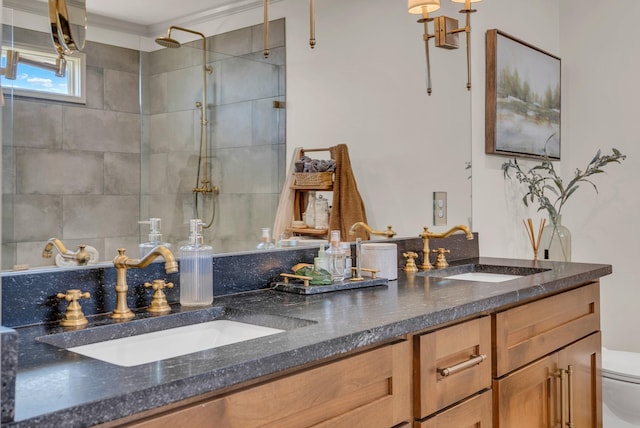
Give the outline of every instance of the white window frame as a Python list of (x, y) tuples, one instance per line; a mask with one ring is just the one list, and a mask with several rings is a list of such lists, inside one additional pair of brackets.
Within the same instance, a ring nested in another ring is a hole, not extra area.
[[(11, 85), (11, 80), (3, 78), (3, 85), (2, 90), (7, 95), (13, 94), (15, 96), (47, 100), (86, 104), (86, 54), (77, 52), (72, 55), (65, 56), (66, 64), (67, 93), (53, 92), (49, 92), (45, 90), (30, 90), (22, 88), (16, 88)], [(2, 45), (2, 57), (6, 57), (7, 50), (11, 49), (19, 51), (21, 56), (27, 57), (42, 62), (54, 63), (59, 56), (52, 47), (46, 47), (14, 43), (13, 46)], [(53, 77), (55, 75), (53, 71), (49, 71)], [(18, 75), (20, 67), (18, 63)]]

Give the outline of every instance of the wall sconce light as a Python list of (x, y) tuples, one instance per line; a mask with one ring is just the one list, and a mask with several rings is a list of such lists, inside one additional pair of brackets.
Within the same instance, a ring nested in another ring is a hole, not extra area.
[[(462, 32), (466, 32), (467, 68), (467, 89), (471, 90), (470, 45), (470, 34), (471, 30), (470, 21), (470, 14), (477, 11), (471, 8), (471, 3), (477, 2), (482, 0), (450, 0), (453, 2), (460, 3), (464, 3), (464, 8), (459, 12), (466, 14), (466, 25), (460, 28), (457, 20), (446, 16), (430, 17), (429, 13), (436, 11), (440, 8), (440, 0), (408, 0), (408, 12), (412, 14), (420, 14), (422, 17), (417, 21), (424, 24), (424, 33), (423, 37), (425, 44), (425, 49), (427, 68), (427, 91), (430, 96), (432, 91), (430, 72), (430, 68), (429, 47), (428, 42), (430, 38), (434, 38), (436, 47), (448, 49), (457, 49), (459, 46), (458, 34)], [(428, 29), (428, 22), (434, 21), (434, 34), (429, 34)]]

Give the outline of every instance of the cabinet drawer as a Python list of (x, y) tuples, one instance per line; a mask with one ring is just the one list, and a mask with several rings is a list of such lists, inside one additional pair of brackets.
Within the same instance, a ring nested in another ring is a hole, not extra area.
[(579, 339), (599, 330), (599, 282), (594, 282), (583, 287), (514, 308), (495, 314), (495, 333), (494, 337), (495, 371), (497, 378), (507, 373)]
[(411, 420), (410, 395), (410, 370), (408, 366), (411, 356), (410, 342), (402, 341), (294, 374), (237, 392), (185, 406), (128, 426), (162, 428), (171, 428), (204, 426), (227, 427), (261, 427), (294, 428), (303, 426), (314, 427), (374, 427), (387, 428)]
[(491, 391), (487, 391), (461, 403), (433, 417), (421, 422), (417, 420), (414, 424), (414, 428), (444, 428), (461, 427), (492, 428), (492, 396)]
[[(491, 326), (489, 317), (484, 317), (414, 337), (414, 415), (418, 420), (491, 386)], [(444, 370), (448, 368), (449, 374)]]

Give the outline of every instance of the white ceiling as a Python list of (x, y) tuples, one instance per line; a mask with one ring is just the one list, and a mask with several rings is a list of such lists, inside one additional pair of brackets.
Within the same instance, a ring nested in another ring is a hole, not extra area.
[(252, 0), (86, 0), (87, 9), (88, 13), (146, 26), (152, 26), (158, 24), (163, 24), (173, 19), (190, 17), (204, 14), (213, 10), (232, 9), (254, 3)]
[[(164, 31), (168, 24), (186, 26), (206, 21), (223, 16), (263, 7), (264, 0), (85, 0), (90, 22), (99, 27), (111, 29), (150, 37), (160, 31)], [(1, 0), (4, 7), (37, 15), (48, 16), (47, 0)], [(269, 0), (271, 4), (282, 0)]]

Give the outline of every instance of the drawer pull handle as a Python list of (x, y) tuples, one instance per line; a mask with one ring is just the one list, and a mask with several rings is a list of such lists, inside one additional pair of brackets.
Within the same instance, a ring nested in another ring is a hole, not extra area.
[(443, 377), (446, 377), (453, 374), (481, 363), (487, 359), (487, 357), (484, 353), (480, 355), (472, 355), (470, 359), (461, 363), (455, 365), (447, 368), (436, 368), (437, 372)]

